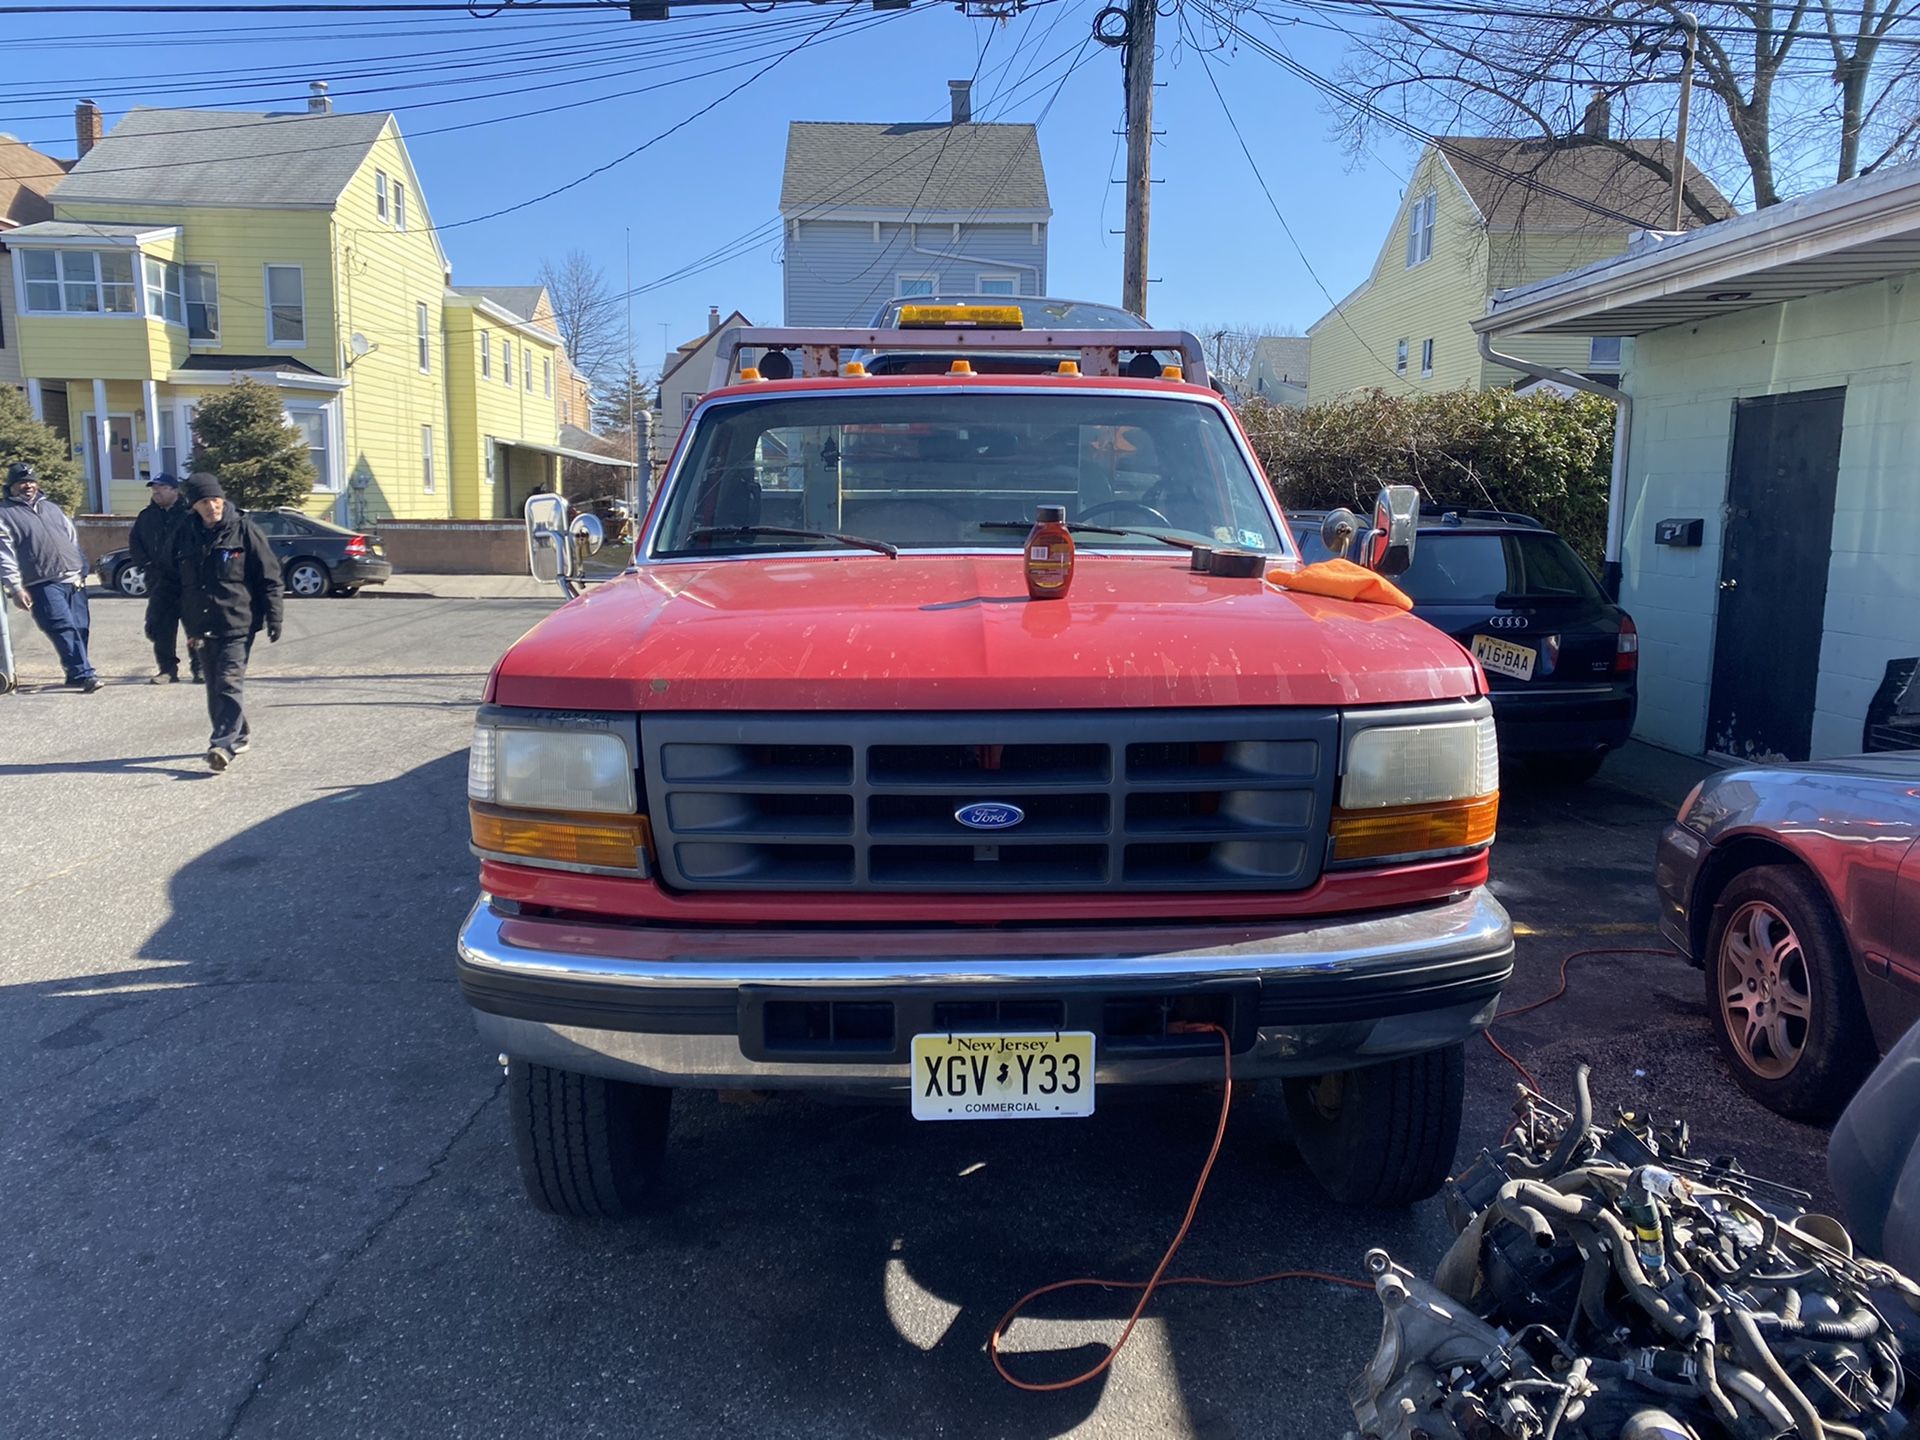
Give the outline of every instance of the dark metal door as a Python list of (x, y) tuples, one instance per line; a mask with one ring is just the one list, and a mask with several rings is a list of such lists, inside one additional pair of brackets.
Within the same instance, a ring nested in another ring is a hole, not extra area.
[(1743, 758), (1808, 759), (1824, 617), (1845, 393), (1839, 388), (1737, 400), (1723, 534), (1707, 738), (1708, 750)]

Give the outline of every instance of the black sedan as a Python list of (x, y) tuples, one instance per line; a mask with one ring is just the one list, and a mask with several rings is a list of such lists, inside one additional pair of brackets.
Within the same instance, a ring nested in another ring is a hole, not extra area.
[[(283, 583), (288, 594), (306, 599), (329, 594), (351, 596), (365, 585), (384, 584), (393, 571), (377, 538), (311, 517), (293, 509), (247, 511), (281, 561)], [(129, 552), (122, 548), (104, 555), (95, 566), (103, 585), (126, 596), (144, 596), (148, 589), (143, 567), (132, 564)]]
[[(1571, 781), (1589, 779), (1630, 734), (1636, 707), (1638, 636), (1632, 617), (1607, 599), (1588, 567), (1562, 538), (1529, 516), (1494, 511), (1448, 511), (1423, 514), (1411, 567), (1394, 582), (1413, 599), (1416, 614), (1454, 637), (1477, 658), (1488, 678), (1502, 752)], [(1326, 559), (1318, 511), (1289, 513), (1305, 560)]]

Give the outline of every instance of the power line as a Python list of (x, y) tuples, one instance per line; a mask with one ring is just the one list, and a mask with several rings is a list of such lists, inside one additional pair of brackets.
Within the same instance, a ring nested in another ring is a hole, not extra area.
[[(1321, 279), (1276, 200), (1225, 96), (1214, 73), (1208, 49), (1195, 41), (1194, 46), (1201, 59), (1203, 71), (1220, 106), (1222, 113), (1252, 172), (1256, 181), (1293, 249), (1312, 280), (1332, 308), (1370, 357), (1399, 382), (1404, 382), (1404, 375), (1377, 353)], [(1188, 31), (1183, 17), (1182, 32)]]

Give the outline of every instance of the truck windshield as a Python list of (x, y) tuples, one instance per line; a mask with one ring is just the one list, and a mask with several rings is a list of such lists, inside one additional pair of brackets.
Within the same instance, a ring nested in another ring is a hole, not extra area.
[[(1037, 505), (1065, 505), (1071, 522), (1162, 531), (1206, 544), (1291, 555), (1263, 496), (1264, 483), (1240, 451), (1222, 414), (1206, 402), (1122, 394), (881, 391), (779, 396), (716, 406), (703, 415), (673, 480), (653, 546), (655, 557), (845, 547), (842, 541), (744, 533), (754, 525), (839, 533), (914, 549), (1012, 549), (1024, 541), (1019, 530), (983, 529), (985, 523), (1032, 520)], [(1086, 548), (1160, 550), (1163, 543), (1144, 535), (1087, 535)]]

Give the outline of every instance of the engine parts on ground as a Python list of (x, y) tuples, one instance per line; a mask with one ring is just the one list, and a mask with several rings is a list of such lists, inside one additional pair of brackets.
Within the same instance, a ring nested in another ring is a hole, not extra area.
[(1446, 1204), (1458, 1237), (1429, 1284), (1376, 1249), (1365, 1260), (1386, 1314), (1378, 1352), (1348, 1389), (1361, 1436), (1374, 1440), (1907, 1440), (1920, 1435), (1913, 1394), (1918, 1387), (1886, 1305), (1920, 1307), (1920, 1287), (1885, 1266), (1858, 1256), (1839, 1222), (1801, 1209), (1807, 1195), (1742, 1172), (1734, 1160), (1690, 1157), (1686, 1129), (1623, 1111), (1611, 1127), (1594, 1125), (1587, 1069), (1579, 1069), (1571, 1113), (1523, 1086), (1508, 1141), (1499, 1153), (1485, 1152), (1447, 1187)]

